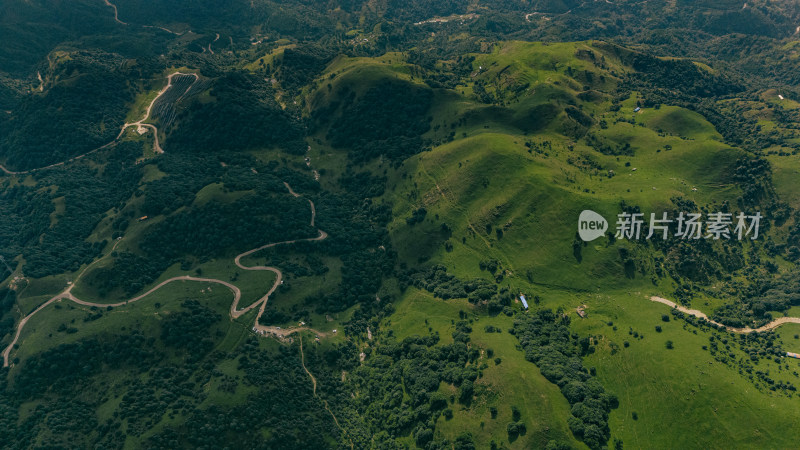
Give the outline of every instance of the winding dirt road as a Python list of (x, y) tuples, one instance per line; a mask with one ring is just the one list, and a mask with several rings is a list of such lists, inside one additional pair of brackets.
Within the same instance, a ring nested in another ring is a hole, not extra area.
[(0, 171), (8, 175), (22, 175), (56, 167), (60, 166), (76, 161), (92, 154), (96, 152), (112, 146), (118, 143), (118, 138), (102, 146), (85, 153), (61, 162), (38, 168), (32, 169), (25, 171), (12, 171), (8, 169), (2, 165), (0, 165)]
[(154, 137), (154, 149), (156, 153), (162, 154), (164, 151), (160, 144), (158, 136), (158, 130), (154, 125), (144, 122), (150, 118), (151, 110), (156, 101), (172, 87), (172, 80), (175, 75), (189, 75), (195, 78), (194, 82), (186, 89), (178, 99), (179, 101), (190, 90), (199, 79), (199, 76), (195, 73), (188, 73), (176, 72), (169, 75), (167, 84), (150, 103), (147, 108), (144, 117), (137, 122), (129, 123), (125, 123), (117, 137), (109, 143), (80, 155), (71, 158), (64, 161), (46, 166), (25, 171), (12, 171), (0, 164), (0, 170), (8, 175), (23, 175), (64, 165), (83, 158), (96, 152), (107, 148), (117, 144), (122, 137), (126, 129), (133, 126), (148, 128), (152, 130)]
[(164, 152), (159, 143), (158, 132), (157, 128), (153, 124), (143, 123), (150, 118), (151, 111), (153, 106), (159, 98), (165, 94), (168, 90), (172, 88), (172, 80), (177, 75), (193, 76), (194, 80), (178, 98), (178, 102), (190, 90), (199, 79), (199, 76), (195, 73), (190, 73), (174, 72), (168, 76), (168, 83), (149, 104), (143, 118), (136, 122), (130, 123), (125, 123), (116, 139), (113, 141), (117, 143), (128, 127), (136, 126), (137, 128), (144, 127), (151, 129), (154, 135), (154, 149), (156, 153), (163, 154)]
[(219, 33), (215, 33), (216, 35), (215, 39), (211, 42), (213, 43), (209, 43), (208, 47), (208, 51), (212, 54), (214, 54), (214, 52), (212, 49), (211, 45), (219, 40), (220, 36)]
[[(191, 30), (184, 32), (176, 32), (169, 29), (165, 27), (149, 25), (140, 25), (144, 28), (150, 28), (159, 29), (174, 35), (179, 36), (187, 33), (191, 33)], [(128, 23), (124, 22), (119, 19), (117, 6), (108, 0), (104, 0), (105, 4), (110, 7), (114, 9), (114, 18), (117, 23), (124, 25), (129, 25)]]
[[(38, 168), (32, 169), (25, 171), (12, 171), (0, 164), (0, 171), (8, 175), (22, 175), (63, 165), (77, 160), (96, 152), (116, 144), (119, 140), (127, 128), (131, 126), (143, 127), (152, 130), (154, 135), (154, 148), (157, 153), (163, 153), (158, 138), (158, 130), (154, 125), (142, 123), (148, 119), (154, 102), (165, 92), (171, 87), (172, 77), (176, 75), (193, 75), (196, 83), (199, 78), (197, 74), (193, 73), (188, 74), (178, 72), (171, 74), (168, 78), (168, 83), (148, 107), (146, 115), (140, 121), (132, 123), (125, 123), (116, 139), (109, 143), (88, 152), (61, 162)], [(117, 6), (108, 0), (104, 0), (104, 4), (114, 9), (114, 18), (117, 23), (124, 25), (130, 25), (119, 19)], [(180, 33), (159, 26), (141, 25), (145, 28), (155, 28), (179, 36), (193, 32), (190, 30)], [(37, 74), (39, 79), (42, 83), (39, 91), (43, 91), (44, 86), (41, 74)], [(220, 38), (218, 33), (214, 42)], [(186, 92), (195, 84), (193, 83)]]
[[(253, 328), (256, 332), (284, 337), (303, 330), (309, 330), (321, 336), (325, 335), (307, 327), (301, 327), (289, 329), (260, 325), (259, 320), (264, 312), (266, 304), (270, 296), (282, 283), (282, 272), (277, 267), (263, 266), (247, 266), (241, 263), (241, 259), (264, 249), (281, 245), (286, 245), (305, 241), (309, 242), (325, 240), (328, 236), (326, 232), (318, 229), (319, 235), (313, 238), (298, 239), (267, 244), (240, 254), (234, 260), (236, 265), (243, 270), (270, 271), (276, 274), (275, 282), (266, 294), (248, 306), (242, 309), (238, 309), (238, 305), (241, 298), (241, 290), (236, 286), (228, 282), (218, 279), (187, 276), (179, 276), (165, 280), (139, 296), (123, 301), (115, 303), (100, 303), (85, 301), (74, 296), (71, 291), (77, 282), (88, 269), (103, 258), (100, 258), (87, 266), (65, 290), (50, 299), (22, 319), (17, 326), (14, 338), (3, 352), (3, 367), (8, 367), (11, 352), (17, 344), (23, 329), (30, 319), (52, 303), (62, 300), (68, 300), (84, 306), (104, 308), (109, 306), (116, 307), (124, 306), (142, 299), (168, 284), (179, 281), (187, 281), (219, 284), (229, 289), (233, 294), (233, 299), (230, 311), (231, 320), (238, 318), (257, 307), (259, 307)], [(315, 218), (315, 212), (314, 203), (309, 199), (311, 210), (311, 225), (314, 226)], [(284, 183), (290, 193), (296, 197), (301, 196), (294, 192), (288, 184)], [(112, 248), (112, 252), (120, 242), (119, 239)]]
[(112, 7), (114, 11), (114, 17), (115, 21), (119, 23), (124, 25), (128, 25), (127, 23), (120, 20), (118, 16), (118, 11), (116, 5), (111, 3), (109, 0), (104, 0), (105, 4), (108, 6)]
[(737, 328), (724, 325), (708, 318), (706, 314), (698, 310), (688, 309), (662, 297), (652, 296), (649, 300), (664, 304), (684, 313), (700, 318), (704, 319), (710, 323), (724, 328), (735, 333), (743, 334), (747, 334), (755, 332), (762, 332), (772, 330), (786, 323), (795, 323), (800, 324), (800, 318), (794, 317), (783, 317), (776, 319), (769, 323), (761, 327), (753, 329), (749, 327), (741, 328)]
[(143, 28), (151, 28), (161, 30), (166, 32), (177, 36), (181, 36), (188, 33), (192, 33), (192, 31), (190, 30), (183, 32), (177, 32), (169, 29), (165, 27), (159, 26), (146, 25), (142, 25)]

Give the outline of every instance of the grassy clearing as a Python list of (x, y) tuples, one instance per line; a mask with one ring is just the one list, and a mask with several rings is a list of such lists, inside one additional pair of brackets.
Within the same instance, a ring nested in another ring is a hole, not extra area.
[(199, 191), (197, 193), (193, 205), (196, 206), (201, 206), (210, 203), (231, 203), (249, 194), (255, 193), (252, 191), (247, 191), (225, 192), (224, 187), (222, 183), (213, 183), (204, 187)]
[(396, 304), (396, 309), (390, 318), (386, 319), (382, 326), (390, 327), (396, 338), (400, 341), (412, 335), (426, 336), (435, 331), (439, 332), (441, 344), (451, 344), (453, 340), (451, 335), (455, 330), (454, 323), (459, 311), (472, 309), (470, 304), (463, 300), (456, 300), (447, 302), (435, 300), (426, 292), (415, 289), (409, 288), (402, 300)]
[(282, 58), (284, 51), (287, 49), (296, 47), (295, 43), (287, 45), (281, 45), (270, 51), (257, 57), (255, 60), (243, 66), (244, 69), (255, 72), (266, 66), (271, 65), (275, 62), (275, 59)]
[[(783, 343), (783, 348), (787, 351), (796, 353), (800, 353), (800, 324), (787, 323), (781, 326), (775, 330), (780, 337)], [(788, 312), (789, 316), (800, 317), (800, 307), (794, 307)], [(800, 360), (786, 360), (793, 367), (800, 363)]]
[(34, 310), (43, 303), (55, 295), (61, 292), (68, 287), (68, 282), (75, 278), (69, 274), (64, 274), (56, 276), (50, 276), (38, 279), (28, 279), (28, 286), (24, 288), (19, 292), (17, 302), (24, 316)]
[[(328, 272), (320, 276), (294, 277), (288, 274), (284, 274), (284, 285), (273, 293), (267, 308), (276, 309), (292, 317), (302, 311), (307, 311), (301, 320), (309, 327), (322, 332), (329, 332), (335, 329), (341, 328), (341, 324), (346, 321), (342, 317), (349, 317), (350, 313), (346, 312), (332, 315), (333, 321), (328, 321), (326, 315), (315, 312), (314, 297), (334, 290), (341, 281), (341, 261), (334, 258), (324, 258), (323, 262), (329, 268)], [(298, 321), (292, 319), (282, 323), (270, 323), (274, 325), (287, 327), (296, 326)]]
[(800, 159), (795, 157), (769, 156), (768, 159), (772, 166), (773, 170), (773, 183), (782, 200), (786, 201), (794, 208), (800, 207), (800, 186), (797, 182), (797, 178), (800, 173)]
[[(162, 84), (155, 89), (147, 91), (141, 91), (134, 100), (134, 102), (129, 109), (128, 115), (126, 117), (126, 122), (131, 123), (139, 121), (145, 116), (147, 109), (154, 99), (158, 97), (160, 90), (166, 85), (166, 81), (163, 81)], [(156, 84), (156, 80), (152, 80), (152, 84)]]
[[(516, 348), (517, 339), (506, 331), (512, 326), (513, 319), (503, 315), (492, 317), (479, 317), (472, 314), (474, 306), (463, 300), (443, 301), (432, 297), (429, 293), (410, 288), (396, 305), (396, 310), (382, 325), (390, 328), (398, 340), (415, 335), (425, 336), (434, 333), (439, 333), (441, 345), (453, 343), (452, 334), (455, 329), (454, 323), (460, 312), (466, 312), (472, 319), (472, 344), (482, 348), (482, 355), (477, 364), (487, 363), (475, 385), (484, 393), (468, 407), (455, 403), (449, 405), (455, 414), (450, 421), (441, 416), (437, 423), (437, 433), (451, 441), (464, 432), (471, 432), (478, 448), (488, 448), (491, 441), (509, 448), (542, 448), (551, 440), (566, 442), (578, 448), (586, 448), (574, 439), (566, 426), (566, 419), (569, 415), (569, 405), (557, 388), (543, 377), (536, 366), (524, 359), (524, 353)], [(511, 441), (507, 435), (506, 426), (511, 420), (511, 404), (519, 408), (528, 432)], [(486, 333), (485, 328), (488, 324), (501, 329), (502, 333)], [(444, 385), (441, 389), (445, 394), (458, 395), (455, 389)], [(497, 409), (497, 417), (493, 419), (490, 413), (491, 406)], [(488, 356), (486, 349), (493, 349), (493, 357)], [(497, 365), (494, 359), (499, 357), (501, 361)]]
[[(29, 320), (20, 337), (19, 348), (11, 355), (22, 359), (62, 344), (74, 342), (93, 335), (123, 333), (128, 330), (139, 329), (146, 335), (156, 336), (159, 329), (158, 322), (171, 313), (182, 309), (180, 305), (184, 299), (194, 299), (213, 309), (223, 317), (228, 317), (231, 296), (229, 292), (221, 290), (200, 292), (199, 283), (189, 282), (178, 282), (168, 285), (137, 302), (111, 309), (86, 307), (67, 300), (62, 300), (50, 305)], [(83, 320), (102, 312), (102, 317), (87, 321)], [(228, 325), (228, 321), (223, 320), (221, 323)]]
[[(734, 369), (718, 362), (702, 347), (709, 343), (709, 333), (683, 327), (684, 322), (675, 320), (666, 323), (660, 320), (662, 314), (668, 313), (668, 308), (646, 300), (640, 293), (632, 294), (622, 292), (600, 296), (595, 302), (589, 301), (588, 318), (573, 320), (574, 328), (583, 335), (594, 335), (599, 340), (596, 353), (586, 359), (586, 366), (595, 366), (599, 377), (607, 389), (620, 397), (620, 408), (612, 412), (610, 424), (615, 436), (634, 448), (752, 448), (765, 446), (786, 447), (798, 437), (790, 430), (800, 417), (797, 409), (791, 406), (797, 401), (764, 389), (758, 390)], [(778, 379), (789, 380), (795, 378), (790, 372), (800, 366), (797, 361), (787, 361), (790, 368), (777, 371), (778, 364), (762, 362), (758, 368), (775, 372)], [(674, 350), (668, 350), (664, 344), (669, 340), (674, 341)], [(644, 337), (636, 338), (629, 334), (631, 328)], [(662, 327), (662, 333), (654, 331), (657, 325)], [(692, 432), (687, 432), (687, 424), (691, 424)], [(607, 324), (614, 322), (617, 330)], [(631, 345), (626, 348), (623, 344), (627, 341)]]

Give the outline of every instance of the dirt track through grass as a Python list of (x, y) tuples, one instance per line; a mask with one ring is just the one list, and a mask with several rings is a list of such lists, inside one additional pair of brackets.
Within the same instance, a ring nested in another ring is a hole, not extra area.
[[(253, 330), (263, 335), (271, 334), (282, 338), (299, 331), (308, 330), (320, 335), (325, 335), (307, 327), (301, 327), (286, 329), (258, 324), (265, 310), (266, 304), (270, 296), (282, 282), (282, 271), (276, 267), (264, 266), (247, 266), (242, 263), (241, 259), (264, 249), (281, 245), (287, 245), (305, 241), (309, 242), (325, 240), (328, 236), (326, 232), (318, 229), (318, 237), (291, 240), (267, 244), (240, 254), (234, 260), (236, 265), (243, 270), (270, 271), (276, 274), (276, 278), (272, 286), (266, 294), (245, 308), (238, 309), (238, 304), (241, 297), (241, 290), (233, 284), (219, 279), (184, 276), (174, 277), (163, 281), (144, 293), (133, 298), (115, 303), (101, 303), (91, 302), (79, 299), (70, 292), (84, 273), (101, 258), (88, 265), (65, 290), (51, 298), (21, 320), (17, 326), (14, 338), (3, 352), (3, 367), (8, 367), (11, 352), (18, 343), (22, 330), (30, 319), (51, 304), (63, 300), (68, 300), (81, 305), (100, 308), (125, 306), (146, 297), (166, 285), (179, 281), (187, 281), (220, 284), (232, 291), (234, 297), (230, 309), (230, 319), (237, 319), (255, 308), (260, 307), (254, 323)], [(313, 202), (309, 200), (311, 211), (311, 225), (315, 224), (315, 210)], [(301, 196), (293, 191), (288, 183), (284, 183), (290, 193), (296, 197)], [(120, 243), (117, 241), (111, 251)]]
[(723, 327), (732, 332), (742, 334), (747, 334), (755, 332), (762, 332), (771, 330), (776, 328), (783, 324), (790, 323), (796, 323), (800, 324), (800, 318), (794, 317), (782, 317), (774, 320), (763, 326), (754, 329), (749, 327), (739, 328), (727, 326), (708, 318), (706, 314), (698, 310), (688, 309), (662, 297), (652, 296), (649, 300), (664, 304), (684, 313), (703, 319), (710, 323), (720, 327)]

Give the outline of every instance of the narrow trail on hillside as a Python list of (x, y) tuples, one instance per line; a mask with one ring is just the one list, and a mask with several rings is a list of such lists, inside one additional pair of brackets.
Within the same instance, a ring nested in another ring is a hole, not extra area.
[(212, 54), (214, 54), (214, 52), (212, 49), (211, 45), (219, 40), (220, 36), (219, 33), (215, 33), (216, 35), (215, 39), (211, 42), (213, 43), (209, 43), (208, 47), (208, 51)]
[[(311, 380), (313, 387), (313, 393), (314, 397), (318, 398), (323, 404), (327, 412), (330, 414), (339, 430), (345, 435), (347, 434), (346, 430), (341, 426), (337, 418), (330, 408), (327, 401), (319, 396), (316, 391), (317, 389), (317, 381), (316, 379), (306, 366), (304, 360), (304, 354), (303, 347), (302, 334), (299, 335), (300, 348), (301, 364), (304, 370)], [(354, 444), (350, 438), (348, 437), (350, 444), (351, 449), (354, 448)]]
[(117, 144), (118, 140), (116, 139), (102, 146), (80, 155), (71, 158), (64, 161), (37, 168), (24, 171), (12, 171), (0, 164), (0, 171), (8, 175), (24, 175), (64, 165), (81, 159), (94, 153)]
[[(302, 335), (303, 334), (299, 335), (300, 348), (301, 364), (304, 370), (312, 381), (313, 389), (313, 395), (316, 397), (317, 382), (316, 379), (310, 371), (306, 368), (304, 361), (304, 354), (302, 340)], [(338, 421), (337, 424), (338, 426)]]
[[(423, 172), (433, 183), (442, 198), (453, 207), (458, 203), (455, 200), (450, 198), (440, 186), (435, 178), (429, 174), (424, 164), (420, 158), (420, 166)], [(491, 244), (479, 233), (478, 233), (465, 213), (464, 215), (467, 222), (468, 227), (483, 241), (489, 251), (491, 251)]]
[[(494, 256), (498, 256), (497, 253), (500, 253), (498, 260), (501, 260), (513, 273), (514, 269), (509, 258), (504, 254), (498, 250), (494, 249), (491, 243), (476, 230), (465, 210), (463, 215), (469, 228), (478, 238), (482, 240), (490, 253)], [(459, 204), (455, 199), (449, 197), (441, 187), (438, 182), (427, 170), (422, 159), (420, 158), (419, 163), (423, 173), (431, 180), (442, 198), (454, 208)]]
[(740, 334), (747, 334), (755, 332), (759, 333), (762, 332), (772, 330), (786, 323), (795, 323), (800, 324), (800, 318), (796, 317), (782, 317), (774, 320), (765, 325), (755, 329), (750, 327), (738, 328), (725, 325), (708, 318), (706, 314), (698, 310), (690, 309), (676, 304), (676, 303), (658, 296), (651, 296), (649, 300), (664, 304), (681, 312), (687, 314), (703, 319), (710, 323), (720, 327), (724, 327), (729, 331)]
[[(125, 306), (146, 297), (164, 286), (177, 281), (188, 281), (219, 284), (229, 289), (233, 294), (233, 299), (230, 311), (231, 320), (236, 319), (257, 307), (260, 307), (254, 323), (253, 330), (262, 335), (270, 334), (283, 338), (300, 331), (310, 331), (321, 337), (325, 334), (307, 327), (300, 327), (288, 329), (262, 325), (258, 322), (264, 312), (266, 304), (270, 296), (282, 282), (282, 273), (279, 268), (267, 266), (247, 266), (241, 263), (241, 259), (266, 248), (303, 242), (321, 241), (329, 236), (323, 231), (318, 229), (318, 237), (291, 240), (268, 244), (248, 251), (238, 255), (234, 260), (236, 265), (243, 270), (260, 271), (270, 271), (276, 274), (276, 278), (272, 286), (266, 294), (248, 306), (242, 309), (238, 309), (238, 304), (241, 298), (241, 290), (233, 284), (219, 279), (185, 276), (178, 276), (163, 281), (144, 293), (131, 299), (115, 303), (103, 303), (91, 302), (79, 299), (72, 294), (72, 290), (82, 276), (92, 266), (109, 255), (115, 250), (120, 241), (116, 242), (108, 254), (96, 260), (83, 269), (73, 282), (63, 291), (53, 297), (20, 320), (13, 339), (3, 352), (3, 367), (8, 367), (11, 352), (18, 343), (22, 330), (31, 318), (51, 304), (63, 300), (68, 300), (84, 306), (104, 308)], [(309, 200), (311, 208), (311, 225), (315, 223), (315, 210), (313, 202)], [(301, 195), (294, 192), (288, 184), (284, 183), (290, 193), (296, 197)]]
[(144, 28), (149, 28), (158, 29), (177, 36), (181, 36), (188, 33), (192, 33), (192, 31), (190, 30), (183, 32), (178, 32), (174, 31), (162, 26), (144, 25), (141, 26)]
[[(188, 33), (192, 33), (192, 31), (190, 30), (182, 32), (176, 32), (167, 28), (162, 26), (146, 25), (141, 25), (142, 28), (149, 28), (158, 29), (177, 36), (181, 36)], [(112, 3), (108, 0), (104, 0), (105, 4), (110, 7), (114, 9), (114, 20), (118, 23), (124, 25), (129, 25), (129, 24), (119, 19), (118, 9), (116, 5)]]
[(139, 121), (130, 123), (125, 122), (116, 138), (109, 143), (80, 155), (67, 159), (67, 160), (42, 167), (23, 171), (12, 171), (0, 164), (0, 170), (8, 175), (24, 175), (47, 169), (61, 166), (81, 159), (94, 153), (115, 145), (119, 142), (127, 128), (135, 126), (138, 130), (141, 128), (147, 128), (152, 130), (154, 137), (154, 152), (161, 154), (165, 152), (160, 145), (158, 134), (158, 129), (154, 125), (144, 122), (150, 119), (151, 110), (158, 99), (165, 95), (172, 86), (172, 80), (176, 75), (193, 76), (194, 80), (178, 98), (179, 101), (194, 85), (199, 80), (199, 76), (195, 73), (190, 73), (174, 72), (167, 77), (168, 83), (149, 104), (144, 115)]
[(108, 6), (112, 7), (114, 11), (114, 17), (115, 21), (123, 25), (128, 25), (127, 23), (120, 20), (118, 14), (118, 10), (116, 5), (112, 3), (108, 0), (104, 0), (105, 4)]

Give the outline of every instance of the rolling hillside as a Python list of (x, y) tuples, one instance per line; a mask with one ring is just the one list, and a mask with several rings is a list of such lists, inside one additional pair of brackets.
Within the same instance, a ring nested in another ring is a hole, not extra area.
[[(720, 2), (426, 1), (238, 1), (222, 9), (217, 2), (112, 0), (65, 3), (41, 0), (0, 5), (0, 173), (0, 436), (0, 448), (419, 448), (423, 449), (790, 448), (798, 442), (800, 349), (800, 199), (796, 181), (800, 143), (796, 2)], [(705, 223), (716, 213), (730, 214), (729, 235), (683, 239), (679, 214), (699, 214)], [(607, 222), (592, 241), (581, 238), (579, 216), (588, 209)], [(623, 217), (642, 217), (640, 235), (617, 233)], [(759, 223), (757, 240), (753, 229), (736, 230), (738, 213)], [(650, 225), (651, 215), (673, 219), (665, 229)]]

